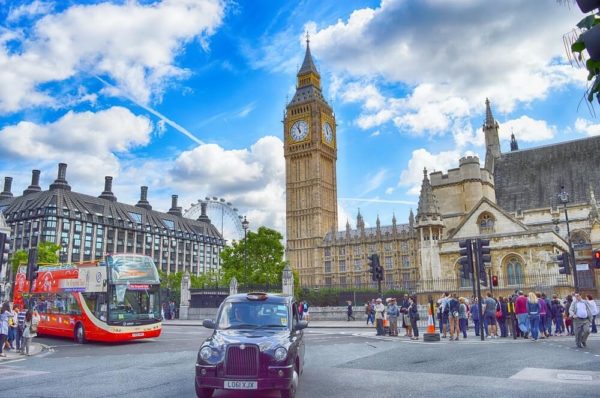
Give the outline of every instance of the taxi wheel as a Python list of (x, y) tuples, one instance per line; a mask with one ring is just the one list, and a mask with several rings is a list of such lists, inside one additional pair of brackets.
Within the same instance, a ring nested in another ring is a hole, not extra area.
[(295, 365), (294, 369), (292, 382), (289, 389), (285, 390), (281, 390), (281, 398), (295, 398), (297, 388), (298, 384), (298, 379), (299, 379), (297, 367)]
[(85, 337), (85, 332), (84, 328), (82, 324), (78, 324), (75, 329), (74, 334), (74, 338), (76, 343), (80, 344), (84, 344), (86, 340)]

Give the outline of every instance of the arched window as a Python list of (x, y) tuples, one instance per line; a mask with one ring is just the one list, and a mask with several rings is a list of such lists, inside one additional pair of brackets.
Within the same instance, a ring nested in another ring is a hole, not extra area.
[(463, 279), (462, 273), (459, 268), (458, 272), (458, 276), (460, 280), (460, 287), (463, 288), (468, 288), (472, 287), (472, 282), (470, 277), (464, 278)]
[(523, 268), (518, 258), (514, 257), (509, 260), (506, 268), (508, 285), (519, 285), (523, 283)]
[(486, 212), (485, 212), (480, 215), (478, 219), (478, 224), (481, 235), (482, 234), (494, 233), (494, 228), (495, 220), (491, 214)]

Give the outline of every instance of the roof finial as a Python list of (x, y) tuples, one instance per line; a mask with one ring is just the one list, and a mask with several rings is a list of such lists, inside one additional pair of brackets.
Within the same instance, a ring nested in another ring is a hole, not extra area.
[(306, 41), (308, 47), (310, 40), (310, 38), (309, 33), (307, 29), (306, 34)]

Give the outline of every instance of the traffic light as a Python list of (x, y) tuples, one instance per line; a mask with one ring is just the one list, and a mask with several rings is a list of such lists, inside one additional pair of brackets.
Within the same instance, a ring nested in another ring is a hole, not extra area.
[(28, 256), (27, 273), (27, 280), (31, 282), (37, 279), (39, 266), (38, 267), (37, 260), (37, 248), (32, 248), (30, 249), (29, 250)]
[(490, 246), (490, 239), (477, 239), (476, 246), (476, 255), (478, 267), (479, 277), (482, 285), (488, 287), (486, 268), (485, 270), (485, 263), (491, 263)]
[(492, 277), (492, 286), (497, 287), (498, 285), (498, 276), (494, 275)]
[(462, 279), (469, 279), (469, 275), (471, 274), (473, 269), (472, 246), (472, 242), (469, 238), (468, 240), (459, 241), (459, 253), (461, 256), (458, 261), (461, 266), (461, 275)]
[(11, 240), (9, 235), (5, 233), (0, 233), (0, 273), (5, 265), (9, 266), (8, 265), (8, 257), (10, 253), (10, 248)]
[(557, 260), (559, 267), (559, 274), (569, 275), (571, 273), (570, 271), (569, 256), (566, 252), (560, 253), (562, 254), (557, 255)]
[(597, 249), (592, 251), (592, 267), (596, 268), (600, 268), (600, 249)]
[(373, 254), (372, 255), (368, 257), (368, 262), (369, 272), (371, 275), (373, 281), (377, 281), (376, 276), (377, 278), (377, 274), (376, 270), (377, 266), (377, 261), (376, 256), (377, 255)]

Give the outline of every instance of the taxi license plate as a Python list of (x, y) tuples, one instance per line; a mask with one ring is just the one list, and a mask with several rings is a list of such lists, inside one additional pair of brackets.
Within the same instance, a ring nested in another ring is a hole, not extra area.
[(257, 388), (257, 381), (241, 381), (229, 380), (225, 380), (224, 384), (224, 388), (227, 389), (251, 390), (256, 390)]

